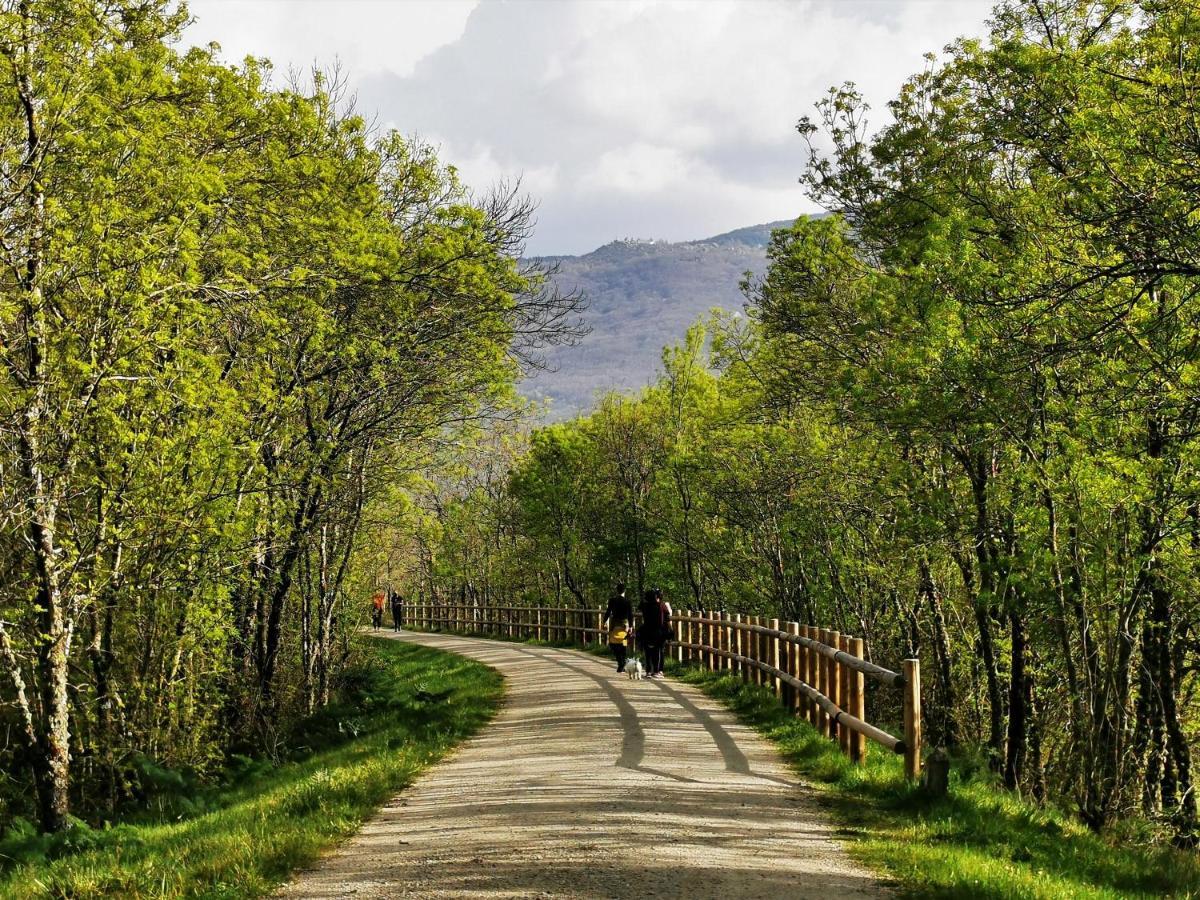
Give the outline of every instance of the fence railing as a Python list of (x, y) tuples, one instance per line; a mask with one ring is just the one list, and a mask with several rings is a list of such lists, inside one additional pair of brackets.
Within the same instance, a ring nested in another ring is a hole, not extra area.
[[(868, 739), (903, 757), (906, 777), (919, 778), (922, 746), (919, 660), (904, 659), (901, 672), (892, 671), (865, 660), (863, 640), (832, 630), (761, 617), (710, 611), (685, 610), (674, 613), (671, 653), (678, 661), (741, 676), (744, 680), (773, 689), (780, 701), (836, 743), (855, 762), (866, 760)], [(571, 608), (418, 604), (406, 606), (406, 624), (417, 629), (442, 630), (493, 637), (578, 643), (584, 646), (606, 642), (602, 611)], [(866, 680), (901, 689), (903, 736), (898, 737), (866, 721)]]

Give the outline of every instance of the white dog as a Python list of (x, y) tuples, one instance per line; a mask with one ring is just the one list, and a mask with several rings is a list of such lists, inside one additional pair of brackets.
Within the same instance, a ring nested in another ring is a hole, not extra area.
[(624, 670), (628, 677), (633, 680), (641, 680), (644, 676), (644, 669), (639, 659), (635, 658), (629, 658), (624, 666)]

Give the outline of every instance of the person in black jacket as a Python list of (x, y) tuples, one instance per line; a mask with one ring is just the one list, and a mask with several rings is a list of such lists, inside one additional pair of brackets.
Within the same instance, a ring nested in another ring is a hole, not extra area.
[(615, 595), (608, 601), (603, 623), (608, 633), (608, 642), (616, 660), (616, 672), (623, 672), (627, 658), (627, 642), (633, 627), (633, 613), (631, 601), (625, 596), (626, 588), (623, 583), (617, 583)]
[(646, 590), (639, 611), (642, 618), (642, 623), (638, 633), (641, 645), (646, 657), (646, 670), (649, 678), (664, 679), (663, 667), (664, 647), (670, 635), (669, 607), (663, 602), (661, 590)]
[(401, 594), (396, 591), (392, 591), (391, 598), (391, 611), (393, 623), (393, 630), (398, 632), (402, 630), (403, 614), (403, 600)]

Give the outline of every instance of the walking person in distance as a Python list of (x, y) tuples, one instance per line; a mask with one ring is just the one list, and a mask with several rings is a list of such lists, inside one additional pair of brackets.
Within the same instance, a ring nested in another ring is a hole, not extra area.
[(402, 630), (403, 612), (403, 602), (402, 597), (398, 591), (391, 592), (391, 612), (393, 623), (393, 630), (397, 632)]
[(633, 622), (633, 613), (631, 601), (626, 597), (626, 586), (618, 582), (614, 596), (610, 598), (604, 616), (603, 624), (607, 630), (609, 646), (616, 660), (616, 672), (622, 673), (626, 663), (628, 651), (627, 645)]
[(385, 596), (382, 591), (377, 591), (373, 596), (372, 600), (371, 619), (373, 629), (378, 630), (382, 625)]
[(663, 665), (664, 647), (669, 636), (670, 620), (669, 608), (662, 599), (662, 590), (646, 590), (639, 611), (643, 620), (638, 635), (646, 660), (646, 670), (649, 678), (664, 679)]

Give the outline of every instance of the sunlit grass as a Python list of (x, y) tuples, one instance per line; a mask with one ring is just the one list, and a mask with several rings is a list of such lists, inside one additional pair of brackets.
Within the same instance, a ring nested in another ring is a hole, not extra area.
[(208, 811), (168, 823), (127, 824), (103, 830), (83, 830), (73, 844), (8, 840), (3, 847), (12, 859), (0, 878), (0, 898), (87, 897), (155, 898), (166, 897), (245, 898), (263, 896), (338, 840), (354, 832), (369, 814), (462, 739), (479, 729), (496, 711), (504, 690), (499, 674), (485, 666), (453, 654), (391, 641), (370, 641), (370, 664), (347, 700), (306, 724), (303, 734), (307, 745), (325, 748), (276, 767), (257, 765), (230, 787), (209, 791), (203, 800)]

